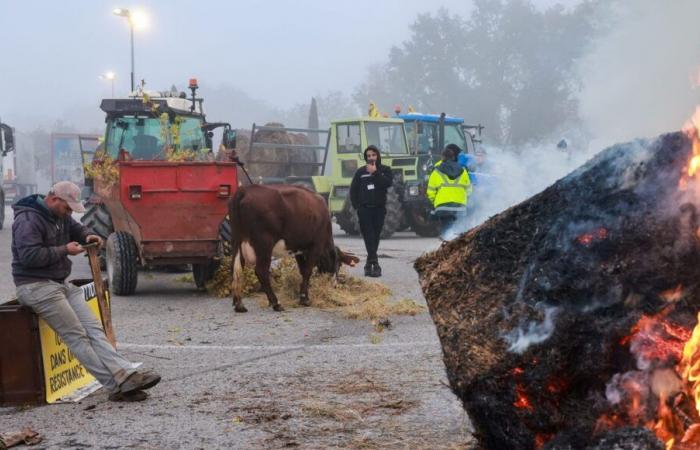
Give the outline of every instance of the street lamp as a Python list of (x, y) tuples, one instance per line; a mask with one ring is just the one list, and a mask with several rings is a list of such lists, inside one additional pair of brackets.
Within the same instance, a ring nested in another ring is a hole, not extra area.
[(113, 13), (118, 16), (126, 18), (129, 24), (130, 32), (131, 60), (131, 91), (135, 91), (134, 46), (134, 27), (135, 25), (140, 28), (146, 26), (147, 22), (147, 17), (142, 13), (138, 11), (131, 11), (128, 9), (118, 8), (113, 10)]
[(114, 81), (116, 77), (115, 73), (111, 71), (109, 71), (99, 76), (99, 79), (103, 80), (107, 80), (110, 81), (111, 85), (111, 97), (114, 98)]

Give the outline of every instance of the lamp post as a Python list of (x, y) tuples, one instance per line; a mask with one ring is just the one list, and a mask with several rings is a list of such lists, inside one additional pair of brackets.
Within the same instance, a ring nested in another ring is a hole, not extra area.
[(109, 71), (99, 76), (99, 79), (103, 80), (107, 80), (110, 81), (111, 85), (111, 97), (114, 98), (114, 81), (116, 77), (115, 73), (111, 71)]
[(118, 8), (113, 10), (113, 13), (118, 16), (126, 18), (129, 24), (130, 32), (131, 63), (131, 92), (135, 91), (135, 80), (134, 47), (134, 24), (132, 19), (132, 15), (129, 9)]

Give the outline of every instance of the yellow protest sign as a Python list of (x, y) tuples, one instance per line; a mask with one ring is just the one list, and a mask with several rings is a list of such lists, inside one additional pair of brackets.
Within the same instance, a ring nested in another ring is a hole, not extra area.
[[(94, 391), (101, 386), (95, 379), (80, 363), (57, 334), (44, 320), (39, 319), (39, 329), (42, 353), (44, 379), (47, 403), (54, 403), (74, 396), (76, 392), (89, 386), (93, 388), (86, 393)], [(94, 282), (81, 286), (89, 308), (101, 322), (97, 298), (95, 293)]]

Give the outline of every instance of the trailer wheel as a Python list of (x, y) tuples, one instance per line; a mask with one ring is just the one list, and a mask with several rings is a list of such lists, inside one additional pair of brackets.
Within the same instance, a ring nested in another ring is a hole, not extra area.
[[(109, 235), (114, 231), (111, 217), (104, 204), (89, 204), (85, 213), (81, 218), (81, 222), (88, 228), (92, 230), (96, 234), (106, 241)], [(106, 247), (103, 247), (100, 252), (99, 257), (101, 269), (106, 269)]]
[(192, 264), (192, 268), (194, 281), (197, 288), (201, 289), (205, 288), (207, 283), (213, 278), (219, 266), (219, 261), (212, 259), (206, 263), (200, 264)]
[(336, 216), (336, 220), (341, 229), (348, 235), (355, 236), (360, 234), (359, 219), (356, 210), (352, 206), (350, 199), (346, 197), (342, 210)]
[(106, 245), (107, 273), (110, 287), (113, 294), (118, 295), (127, 296), (133, 294), (136, 288), (138, 276), (138, 253), (136, 243), (132, 235), (126, 232), (118, 231), (113, 233), (108, 237)]

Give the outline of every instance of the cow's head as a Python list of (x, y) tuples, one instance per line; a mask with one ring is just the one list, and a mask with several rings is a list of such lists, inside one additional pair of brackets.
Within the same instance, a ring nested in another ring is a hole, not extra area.
[(345, 264), (352, 267), (356, 266), (360, 259), (352, 253), (344, 252), (336, 246), (332, 246), (322, 257), (318, 266), (319, 271), (323, 273), (332, 273), (336, 276), (342, 264)]

